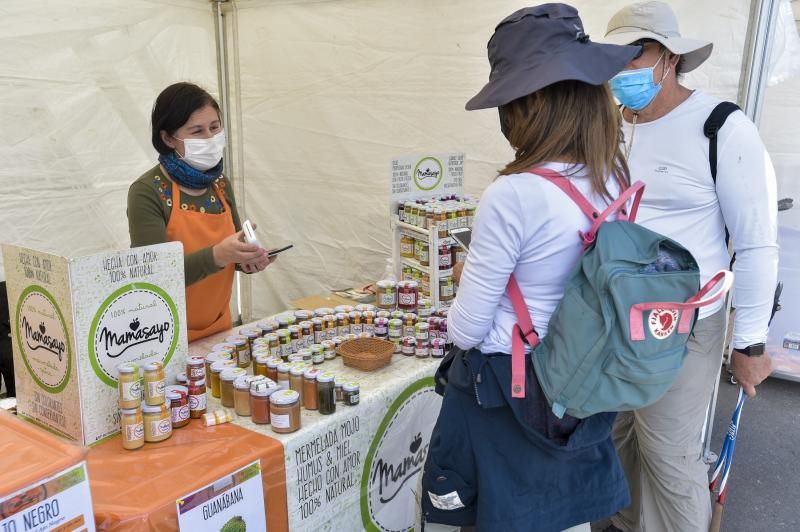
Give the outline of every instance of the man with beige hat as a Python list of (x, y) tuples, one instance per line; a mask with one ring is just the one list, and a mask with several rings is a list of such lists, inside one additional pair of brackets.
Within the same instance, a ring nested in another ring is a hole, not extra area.
[[(675, 14), (666, 3), (653, 1), (631, 4), (615, 14), (608, 24), (606, 42), (643, 47), (640, 54), (609, 83), (621, 105), (625, 146), (632, 179), (645, 181), (646, 187), (637, 222), (678, 241), (692, 252), (700, 267), (702, 284), (717, 270), (728, 268), (730, 261), (726, 243), (726, 227), (736, 255), (734, 301), (737, 310), (733, 331), (733, 374), (749, 395), (755, 395), (755, 387), (771, 373), (771, 362), (764, 350), (777, 275), (778, 254), (776, 180), (773, 167), (755, 125), (739, 110), (716, 122), (723, 123), (710, 143), (703, 126), (720, 100), (682, 85), (680, 76), (697, 68), (711, 55), (712, 42), (682, 38)], [(702, 460), (702, 434), (706, 411), (720, 367), (726, 326), (725, 310), (722, 303), (701, 310), (689, 344), (689, 350), (682, 372), (668, 393), (652, 406), (618, 415), (613, 435), (631, 490), (632, 506), (612, 517), (613, 527), (628, 531), (708, 531), (711, 515), (707, 465)]]

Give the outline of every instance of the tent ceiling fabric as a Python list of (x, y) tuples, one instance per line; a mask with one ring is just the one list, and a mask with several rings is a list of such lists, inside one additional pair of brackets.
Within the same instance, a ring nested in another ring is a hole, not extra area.
[[(368, 282), (380, 275), (390, 251), (388, 215), (388, 175), (391, 158), (404, 154), (459, 151), (467, 153), (466, 174), (467, 191), (478, 196), (512, 154), (498, 130), (495, 111), (464, 112), (464, 103), (483, 85), (489, 73), (484, 48), (495, 24), (512, 11), (532, 2), (470, 0), (320, 1), (241, 0), (233, 3), (238, 15), (237, 32), (229, 35), (239, 57), (244, 162), (243, 173), (247, 217), (258, 223), (261, 242), (277, 245), (290, 242), (297, 246), (263, 274), (253, 276), (254, 318), (274, 312), (295, 297)], [(155, 154), (149, 142), (149, 112), (157, 92), (173, 81), (189, 79), (217, 93), (214, 17), (208, 0), (87, 0), (63, 2), (40, 0), (4, 0), (0, 6), (0, 111), (5, 126), (0, 134), (0, 152), (5, 162), (0, 171), (0, 240), (76, 254), (128, 246), (125, 197), (129, 183), (154, 164)], [(715, 41), (715, 51), (707, 64), (687, 77), (687, 84), (735, 100), (750, 1), (676, 0), (671, 2), (680, 18), (683, 32)], [(593, 39), (601, 40), (607, 19), (627, 1), (590, 2), (575, 2)]]
[[(467, 158), (465, 179), (469, 193), (479, 194), (513, 154), (499, 133), (496, 111), (466, 112), (463, 105), (487, 80), (486, 44), (497, 21), (531, 2), (442, 0), (413, 0), (389, 2), (346, 0), (324, 2), (251, 0), (238, 2), (238, 35), (235, 41), (240, 60), (244, 147), (244, 182), (248, 216), (258, 223), (268, 243), (293, 242), (297, 247), (266, 272), (253, 278), (254, 316), (259, 317), (283, 307), (288, 300), (311, 293), (362, 284), (379, 276), (391, 251), (388, 218), (389, 162), (397, 155), (431, 152), (465, 151)], [(687, 83), (732, 100), (736, 97), (749, 1), (726, 2), (722, 10), (718, 2), (674, 1), (686, 35), (702, 35), (716, 42), (714, 54), (699, 72), (687, 76)], [(601, 40), (609, 17), (627, 1), (575, 2), (592, 37)]]

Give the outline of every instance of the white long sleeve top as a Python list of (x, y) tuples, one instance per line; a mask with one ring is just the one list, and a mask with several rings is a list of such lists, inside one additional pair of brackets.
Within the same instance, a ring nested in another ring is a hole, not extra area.
[[(484, 353), (511, 353), (511, 332), (516, 319), (506, 288), (511, 272), (515, 273), (539, 337), (546, 336), (550, 316), (563, 296), (567, 281), (582, 252), (582, 242), (577, 232), (590, 230), (591, 222), (567, 195), (550, 182), (536, 175), (524, 173), (498, 177), (484, 192), (474, 223), (471, 243), (456, 299), (448, 315), (448, 330), (455, 344), (464, 349), (477, 347)], [(548, 163), (546, 167), (569, 176), (570, 180), (597, 209), (602, 210), (610, 203), (606, 199), (592, 194), (589, 180), (582, 167), (572, 168), (562, 163)], [(608, 189), (615, 199), (620, 192), (615, 180), (609, 179)]]
[[(709, 163), (709, 142), (703, 133), (703, 124), (719, 100), (696, 90), (688, 99), (662, 118), (634, 126), (630, 123), (622, 123), (627, 145), (631, 142), (629, 161), (632, 181), (641, 180), (646, 184), (637, 222), (677, 241), (689, 250), (698, 262), (703, 284), (717, 271), (729, 268), (730, 259), (725, 242), (725, 225), (729, 230), (736, 257), (734, 268), (735, 278), (733, 303), (737, 310), (734, 327), (734, 347), (741, 348), (766, 340), (778, 266), (776, 178), (772, 164), (754, 124), (740, 111), (730, 115), (718, 135), (718, 158), (716, 188), (712, 178)], [(720, 309), (724, 301), (699, 310), (701, 320)]]

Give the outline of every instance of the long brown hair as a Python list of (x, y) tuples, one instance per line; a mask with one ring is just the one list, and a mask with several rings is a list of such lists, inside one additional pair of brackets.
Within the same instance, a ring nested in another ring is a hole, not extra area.
[(516, 152), (515, 159), (499, 172), (503, 175), (524, 172), (549, 161), (567, 161), (585, 165), (593, 191), (597, 194), (613, 199), (606, 185), (606, 177), (612, 174), (623, 188), (630, 184), (629, 170), (621, 149), (622, 141), (620, 115), (607, 84), (597, 86), (577, 81), (569, 80), (555, 83), (500, 107), (499, 111), (502, 130)]

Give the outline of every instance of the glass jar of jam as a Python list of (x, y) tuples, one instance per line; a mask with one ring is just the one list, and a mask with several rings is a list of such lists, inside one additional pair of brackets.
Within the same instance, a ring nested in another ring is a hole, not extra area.
[(390, 280), (381, 280), (376, 283), (376, 307), (384, 310), (391, 311), (397, 307), (397, 282)]
[(402, 338), (403, 334), (403, 321), (399, 319), (393, 319), (388, 321), (388, 337), (391, 339), (398, 339)]
[(417, 346), (416, 344), (415, 354), (417, 358), (428, 358), (430, 355), (429, 346), (427, 341), (423, 341), (417, 340)]
[(270, 396), (270, 421), (274, 432), (279, 433), (290, 433), (299, 430), (301, 426), (300, 395), (294, 390), (281, 390), (274, 393)]
[(329, 415), (335, 413), (336, 409), (335, 382), (335, 378), (332, 372), (322, 372), (317, 377), (317, 387), (318, 409), (319, 413), (323, 415)]
[(323, 349), (323, 355), (325, 360), (332, 360), (336, 358), (336, 344), (332, 341), (325, 341), (321, 344)]
[(188, 381), (194, 381), (201, 380), (206, 378), (205, 369), (205, 358), (197, 356), (192, 356), (187, 359), (186, 366), (186, 373)]
[(314, 314), (312, 311), (302, 309), (294, 312), (294, 316), (297, 324), (299, 324), (304, 321), (308, 321), (313, 318)]
[(360, 386), (358, 382), (350, 381), (343, 384), (343, 401), (346, 406), (354, 406), (360, 403)]
[(291, 353), (289, 354), (297, 353), (300, 346), (302, 335), (302, 331), (300, 327), (296, 325), (291, 325), (293, 326), (289, 326), (288, 330), (290, 334), (290, 339)]
[(440, 271), (443, 271), (451, 269), (453, 265), (452, 260), (451, 246), (447, 243), (441, 243), (439, 246), (439, 263), (438, 267)]
[(163, 441), (169, 438), (172, 434), (172, 424), (170, 412), (164, 403), (157, 405), (143, 405), (142, 408), (144, 427), (144, 438), (145, 442), (153, 443)]
[(267, 362), (271, 357), (268, 353), (261, 353), (254, 357), (254, 364), (253, 371), (254, 375), (267, 376)]
[(414, 259), (415, 239), (407, 234), (403, 233), (400, 238), (400, 257)]
[(323, 340), (327, 339), (325, 333), (325, 323), (323, 319), (318, 317), (314, 317), (311, 321), (313, 329), (313, 344), (320, 344)]
[(210, 381), (209, 379), (212, 396), (216, 398), (220, 398), (221, 391), (220, 386), (221, 386), (220, 375), (226, 369), (236, 368), (236, 363), (232, 360), (220, 360), (211, 365)]
[(280, 345), (280, 339), (278, 334), (274, 333), (270, 333), (264, 336), (264, 338), (268, 343), (268, 346), (271, 356), (276, 357), (280, 357), (281, 352)]
[(211, 366), (212, 364), (221, 360), (231, 360), (232, 358), (230, 353), (223, 351), (215, 351), (207, 354), (205, 358), (205, 372), (206, 378), (209, 378), (211, 374)]
[(302, 395), (303, 407), (308, 410), (317, 410), (318, 406), (317, 378), (320, 373), (320, 370), (316, 368), (308, 368), (303, 375), (303, 391)]
[(123, 448), (127, 450), (134, 450), (142, 447), (145, 441), (144, 430), (144, 421), (140, 408), (137, 406), (136, 408), (126, 409), (121, 409), (121, 421), (120, 421), (122, 444)]
[(430, 340), (429, 345), (429, 349), (431, 357), (436, 358), (443, 358), (445, 353), (445, 341), (441, 339), (438, 338)]
[(415, 336), (415, 327), (417, 320), (417, 315), (414, 313), (406, 313), (403, 318), (403, 336)]
[(444, 210), (440, 208), (435, 208), (433, 218), (436, 223), (438, 238), (442, 239), (448, 237), (448, 222), (446, 214)]
[(139, 366), (135, 363), (129, 362), (118, 365), (118, 375), (119, 405), (121, 409), (134, 409), (140, 406), (142, 399), (142, 388), (139, 371)]
[(418, 308), (417, 313), (420, 321), (427, 321), (431, 315), (432, 311), (432, 301), (427, 298), (421, 298), (418, 302)]
[(224, 343), (219, 343), (212, 346), (211, 349), (212, 352), (227, 352), (232, 355), (232, 359), (236, 354), (236, 348), (233, 344), (226, 342), (222, 342)]
[(414, 281), (403, 281), (398, 284), (398, 309), (404, 313), (416, 312), (418, 299), (418, 283)]
[(157, 361), (144, 364), (144, 400), (147, 405), (155, 406), (164, 404), (165, 400), (165, 385), (166, 387), (164, 372), (162, 363)]
[(339, 313), (335, 315), (337, 323), (337, 336), (344, 336), (350, 333), (350, 326), (349, 315), (344, 313)]
[(401, 353), (406, 356), (415, 356), (417, 344), (416, 340), (413, 336), (409, 336), (402, 339)]
[(429, 246), (428, 241), (422, 240), (417, 241), (416, 255), (416, 259), (421, 265), (425, 267), (429, 266), (430, 258), (429, 250)]
[(303, 375), (308, 368), (305, 364), (296, 363), (290, 370), (290, 378), (289, 385), (290, 389), (295, 390), (299, 394), (301, 403), (302, 405), (303, 399)]
[(299, 324), (301, 328), (301, 332), (303, 339), (303, 347), (308, 348), (315, 343), (314, 340), (314, 334), (313, 323), (310, 321), (304, 321)]
[(188, 397), (190, 413), (190, 417), (195, 419), (202, 417), (202, 415), (206, 413), (206, 406), (207, 402), (206, 393), (206, 383), (205, 378), (197, 381), (190, 381), (188, 389)]
[(311, 361), (314, 365), (318, 365), (323, 363), (325, 359), (324, 347), (320, 344), (315, 344), (311, 346)]
[(289, 389), (290, 385), (290, 371), (293, 366), (289, 363), (281, 363), (277, 368), (278, 376), (276, 383), (283, 389)]
[(280, 329), (276, 332), (279, 338), (280, 348), (280, 357), (285, 360), (287, 360), (289, 355), (293, 353), (292, 349), (290, 332), (286, 329)]
[(273, 393), (279, 390), (276, 383), (268, 379), (251, 383), (250, 394), (250, 410), (253, 423), (260, 424), (269, 424), (269, 396)]
[(177, 390), (170, 390), (167, 394), (166, 398), (170, 401), (170, 412), (172, 425), (173, 429), (185, 426), (190, 422), (190, 409), (187, 395)]
[(444, 276), (440, 278), (439, 285), (440, 301), (444, 302), (448, 302), (453, 300), (455, 296), (455, 289), (452, 276)]
[(338, 330), (335, 315), (331, 314), (323, 316), (324, 328), (324, 333), (325, 339), (330, 340), (337, 335)]
[(390, 320), (385, 317), (375, 317), (374, 336), (380, 339), (388, 339), (388, 325)]
[(221, 384), (220, 387), (221, 404), (226, 407), (230, 408), (234, 408), (234, 381), (240, 377), (246, 375), (246, 371), (241, 368), (230, 368), (221, 372), (220, 379)]
[(251, 362), (250, 357), (250, 347), (248, 339), (246, 337), (238, 335), (230, 336), (225, 339), (227, 343), (231, 343), (235, 346), (237, 363), (238, 367), (243, 368), (249, 367)]
[(363, 311), (361, 320), (362, 322), (362, 331), (374, 336), (374, 331), (375, 311)]
[(238, 378), (234, 382), (234, 409), (237, 415), (242, 416), (251, 416), (250, 403), (250, 386), (252, 379), (248, 376), (243, 376)]
[(278, 378), (278, 366), (283, 362), (280, 358), (273, 357), (266, 360), (266, 376), (271, 380), (277, 382)]
[(349, 334), (355, 334), (357, 335), (363, 333), (362, 313), (354, 310), (349, 313), (349, 324), (350, 322)]

